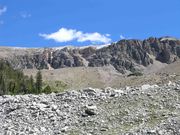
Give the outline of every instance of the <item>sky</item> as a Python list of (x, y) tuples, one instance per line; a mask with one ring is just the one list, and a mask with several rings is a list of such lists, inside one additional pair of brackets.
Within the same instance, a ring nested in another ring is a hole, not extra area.
[(115, 42), (121, 39), (144, 39), (150, 37), (172, 36), (175, 37), (180, 38), (180, 0), (0, 0), (0, 46), (32, 47), (52, 47), (69, 45), (80, 46), (97, 44), (96, 45), (108, 44), (112, 42)]

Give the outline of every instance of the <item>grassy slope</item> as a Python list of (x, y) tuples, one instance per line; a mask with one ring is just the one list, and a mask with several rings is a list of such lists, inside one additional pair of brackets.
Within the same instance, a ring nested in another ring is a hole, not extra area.
[[(180, 62), (178, 62), (171, 64), (166, 66), (166, 67), (159, 69), (155, 72), (154, 71), (139, 77), (134, 76), (130, 77), (126, 77), (126, 76), (119, 73), (112, 67), (93, 67), (95, 68), (89, 67), (88, 67), (66, 68), (53, 70), (42, 70), (42, 73), (44, 81), (48, 84), (53, 87), (55, 87), (55, 90), (70, 89), (79, 89), (87, 87), (101, 88), (110, 87), (116, 88), (128, 86), (135, 86), (143, 84), (149, 84), (165, 82), (172, 80), (180, 79), (179, 74), (180, 76)], [(26, 75), (31, 75), (35, 76), (37, 70), (31, 69), (27, 70), (23, 70)], [(176, 76), (171, 75), (175, 72), (178, 75)], [(62, 83), (64, 85), (58, 85), (58, 83)], [(169, 76), (168, 74), (164, 73), (169, 73)]]

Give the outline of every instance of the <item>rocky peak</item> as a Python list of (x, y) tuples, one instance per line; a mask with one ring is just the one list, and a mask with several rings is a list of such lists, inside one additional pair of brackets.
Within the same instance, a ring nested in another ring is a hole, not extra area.
[(136, 65), (141, 65), (146, 67), (154, 63), (150, 56), (154, 56), (160, 62), (169, 64), (177, 60), (180, 56), (180, 40), (170, 37), (165, 37), (159, 38), (151, 37), (144, 40), (140, 40), (132, 39), (128, 40), (124, 39), (105, 47), (98, 49), (94, 47), (78, 48), (67, 47), (60, 49), (55, 49), (51, 48), (41, 49), (37, 51), (27, 50), (20, 50), (24, 52), (20, 55), (22, 53), (11, 53), (11, 57), (6, 56), (6, 59), (12, 64), (14, 68), (19, 68), (23, 69), (28, 68), (47, 69), (51, 68), (58, 69), (56, 68), (75, 67), (86, 66), (95, 67), (106, 66), (111, 65), (115, 67), (119, 72), (124, 73), (128, 70), (131, 71), (136, 71)]

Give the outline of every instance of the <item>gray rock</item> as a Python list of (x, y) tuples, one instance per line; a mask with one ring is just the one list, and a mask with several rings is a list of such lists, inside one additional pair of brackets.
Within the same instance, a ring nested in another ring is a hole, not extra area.
[(62, 128), (61, 127), (61, 132), (67, 132), (69, 128), (70, 127), (66, 126)]
[(92, 115), (96, 115), (97, 113), (97, 107), (95, 106), (91, 106), (87, 105), (85, 111), (86, 114), (90, 116)]
[(81, 66), (99, 67), (111, 65), (118, 71), (125, 74), (126, 70), (133, 72), (138, 70), (135, 65), (140, 65), (147, 66), (153, 64), (153, 60), (148, 55), (153, 55), (158, 61), (169, 64), (177, 60), (180, 56), (180, 40), (173, 38), (155, 38), (151, 37), (142, 41), (143, 40), (121, 40), (106, 47), (99, 49), (93, 47), (89, 47), (81, 49), (77, 48), (70, 48), (56, 49), (48, 48), (39, 50), (41, 51), (29, 52), (24, 52), (23, 54), (19, 54), (13, 53), (11, 57), (4, 58), (16, 69), (34, 69), (32, 68), (41, 69), (49, 69), (53, 68), (55, 69), (69, 67), (83, 67)]
[(51, 105), (52, 111), (56, 111), (58, 108), (58, 106), (56, 105)]

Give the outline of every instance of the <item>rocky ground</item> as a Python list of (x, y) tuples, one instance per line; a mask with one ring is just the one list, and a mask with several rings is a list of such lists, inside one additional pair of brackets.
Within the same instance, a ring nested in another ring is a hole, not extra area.
[(167, 84), (161, 85), (144, 85), (137, 87), (127, 87), (119, 89), (105, 88), (107, 89), (95, 89), (89, 88), (78, 91), (68, 91), (63, 93), (44, 95), (46, 94), (38, 95), (24, 95), (10, 96), (6, 95), (0, 97), (0, 134), (5, 135), (55, 135), (59, 134), (70, 135), (119, 135), (144, 135), (148, 134), (153, 135), (180, 135), (180, 81), (176, 81), (175, 83), (170, 82)]

